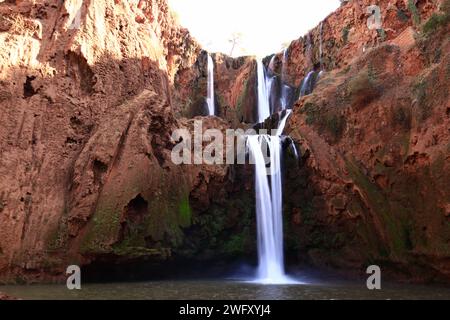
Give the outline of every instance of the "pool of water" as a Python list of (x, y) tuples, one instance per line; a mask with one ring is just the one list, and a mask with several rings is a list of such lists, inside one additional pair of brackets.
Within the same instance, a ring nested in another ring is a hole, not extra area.
[(198, 280), (178, 281), (161, 281), (139, 282), (92, 284), (83, 284), (81, 290), (69, 291), (65, 285), (28, 285), (0, 286), (0, 291), (15, 297), (23, 299), (67, 299), (74, 300), (83, 299), (87, 300), (100, 299), (148, 300), (181, 299), (217, 300), (221, 299), (238, 300), (253, 300), (257, 299), (268, 300), (288, 300), (370, 299), (450, 299), (450, 287), (420, 286), (393, 284), (382, 284), (382, 290), (369, 291), (363, 282), (359, 283), (340, 282), (329, 282), (302, 284), (278, 285), (265, 285), (240, 281), (223, 280), (223, 281)]

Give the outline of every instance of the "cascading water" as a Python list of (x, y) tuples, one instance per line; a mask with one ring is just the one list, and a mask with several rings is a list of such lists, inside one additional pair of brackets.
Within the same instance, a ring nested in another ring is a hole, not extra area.
[[(281, 120), (276, 135), (253, 135), (247, 137), (247, 149), (255, 166), (255, 189), (257, 220), (258, 262), (258, 269), (257, 282), (269, 284), (283, 284), (295, 282), (285, 275), (284, 265), (283, 242), (282, 197), (281, 152), (281, 138), (287, 119), (291, 113), (290, 109)], [(270, 87), (268, 89), (262, 61), (258, 61), (258, 108), (259, 122), (262, 122), (270, 116), (270, 106), (269, 101)], [(266, 168), (266, 161), (267, 157), (270, 161), (270, 168)], [(264, 154), (263, 150), (268, 151), (270, 155)]]
[[(255, 135), (247, 137), (247, 147), (250, 152), (255, 165), (255, 189), (256, 197), (258, 252), (258, 270), (257, 281), (264, 283), (284, 283), (289, 281), (285, 275), (284, 268), (283, 241), (282, 218), (282, 196), (280, 167), (281, 151), (280, 137), (267, 135)], [(266, 147), (270, 152), (270, 173), (271, 189), (269, 185), (268, 173), (266, 166), (266, 161), (262, 150)]]
[(292, 112), (292, 110), (286, 110), (284, 117), (280, 120), (276, 133), (277, 136), (281, 136), (283, 133), (287, 120), (291, 114)]
[(315, 73), (314, 71), (310, 71), (305, 78), (302, 84), (300, 92), (300, 96), (303, 96), (312, 92), (313, 88), (312, 77)]
[(261, 123), (270, 116), (270, 112), (269, 93), (268, 86), (270, 89), (272, 78), (267, 84), (264, 67), (262, 60), (257, 60), (257, 67), (258, 89), (258, 122)]
[(208, 64), (207, 68), (208, 73), (207, 94), (207, 103), (208, 107), (209, 115), (215, 115), (215, 107), (214, 86), (214, 63), (212, 58), (208, 53)]
[[(258, 253), (258, 282), (269, 284), (280, 284), (293, 283), (294, 281), (286, 276), (284, 268), (283, 239), (282, 200), (281, 149), (281, 136), (288, 117), (291, 111), (289, 110), (281, 121), (275, 136), (267, 135), (255, 135), (247, 137), (247, 147), (255, 164), (255, 185), (256, 201), (257, 221)], [(269, 150), (270, 168), (266, 168), (266, 159), (262, 150)]]
[(283, 83), (283, 82), (287, 81), (284, 79), (286, 78), (287, 70), (288, 50), (284, 48), (283, 55), (282, 65), (281, 78), (282, 82), (281, 86), (281, 98), (280, 96), (281, 104), (281, 109), (283, 110), (287, 108), (288, 106), (288, 95), (289, 87)]
[(269, 63), (269, 69), (273, 71), (275, 67), (275, 63), (276, 55), (274, 54), (271, 59)]
[[(247, 136), (246, 144), (247, 150), (255, 167), (255, 191), (257, 218), (258, 264), (258, 273), (256, 282), (270, 284), (276, 284), (299, 283), (289, 278), (285, 273), (284, 266), (283, 241), (282, 196), (281, 152), (282, 142), (286, 140), (282, 135), (288, 118), (293, 111), (288, 109), (280, 120), (275, 135), (253, 135)], [(270, 99), (273, 77), (268, 80), (262, 60), (257, 60), (258, 122), (263, 123), (271, 115)], [(281, 93), (281, 108), (285, 110), (288, 106), (288, 88), (283, 82), (286, 75), (288, 52), (286, 49), (283, 53), (283, 61), (281, 79), (282, 84)], [(314, 84), (314, 71), (310, 71), (306, 76), (300, 89), (300, 97), (312, 92)], [(270, 61), (269, 68), (274, 69), (275, 56)], [(308, 38), (308, 51), (312, 48), (310, 34)], [(294, 144), (293, 147), (294, 154), (298, 159), (298, 154)]]
[(285, 77), (287, 73), (287, 69), (288, 57), (288, 50), (287, 48), (283, 50), (283, 54), (282, 67), (281, 75), (282, 81), (285, 81)]

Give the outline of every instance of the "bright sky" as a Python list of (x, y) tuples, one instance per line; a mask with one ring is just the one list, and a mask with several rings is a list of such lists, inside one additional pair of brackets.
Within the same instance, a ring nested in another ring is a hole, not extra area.
[(200, 42), (205, 49), (212, 52), (223, 52), (229, 54), (232, 46), (229, 40), (233, 33), (242, 33), (242, 38), (240, 48), (236, 48), (232, 55), (236, 56), (248, 54), (249, 55), (265, 56), (282, 50), (283, 43), (287, 43), (304, 35), (340, 5), (340, 0), (210, 0), (169, 0), (170, 7), (177, 14), (182, 25), (190, 30), (191, 34)]

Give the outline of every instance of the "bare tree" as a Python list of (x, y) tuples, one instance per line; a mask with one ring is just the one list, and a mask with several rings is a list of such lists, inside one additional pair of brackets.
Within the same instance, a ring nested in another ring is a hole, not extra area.
[(236, 47), (237, 46), (241, 44), (242, 37), (242, 33), (238, 32), (233, 32), (229, 40), (227, 41), (232, 45), (229, 56), (232, 56), (234, 51)]

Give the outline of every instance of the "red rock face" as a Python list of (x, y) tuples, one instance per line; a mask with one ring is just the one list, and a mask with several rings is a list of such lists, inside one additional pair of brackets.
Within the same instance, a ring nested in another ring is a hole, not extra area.
[[(195, 119), (203, 119), (203, 129), (244, 127), (256, 120), (256, 65), (253, 57), (232, 58), (214, 53), (216, 102), (219, 117), (203, 118), (207, 77), (207, 55), (189, 34), (175, 22), (165, 0), (67, 2), (43, 1), (9, 1), (0, 3), (0, 280), (44, 281), (62, 278), (68, 264), (124, 263), (148, 261), (161, 264), (161, 268), (175, 256), (202, 260), (251, 255), (255, 250), (252, 168), (226, 165), (174, 165), (169, 156), (176, 142), (171, 136), (174, 129), (183, 128), (192, 133)], [(286, 231), (286, 246), (291, 254), (316, 265), (358, 271), (371, 262), (384, 263), (413, 279), (449, 279), (449, 156), (448, 51), (448, 1), (386, 1), (377, 1), (382, 10), (383, 30), (373, 31), (367, 29), (365, 7), (371, 1), (351, 1), (340, 8), (307, 36), (291, 43), (283, 79), (297, 89), (308, 70), (327, 70), (313, 93), (296, 101), (287, 131), (302, 149), (302, 164), (298, 166), (288, 159), (285, 193), (285, 213), (290, 222)], [(281, 54), (277, 54), (272, 72), (281, 73)]]
[[(182, 243), (182, 229), (190, 226), (193, 219), (190, 207), (201, 201), (208, 209), (210, 195), (221, 199), (215, 185), (226, 186), (226, 166), (175, 166), (170, 159), (170, 151), (176, 143), (171, 137), (173, 130), (180, 128), (194, 129), (191, 122), (174, 118), (177, 108), (173, 101), (175, 75), (194, 64), (200, 51), (199, 47), (186, 31), (175, 24), (165, 1), (110, 1), (66, 4), (56, 1), (24, 1), (15, 4), (10, 2), (1, 4), (0, 61), (1, 150), (0, 163), (0, 279), (9, 280), (22, 276), (27, 280), (37, 281), (62, 276), (68, 263), (87, 264), (100, 255), (155, 257), (160, 260), (171, 254), (169, 249)], [(224, 122), (219, 119), (205, 119), (203, 127), (225, 128)], [(129, 234), (132, 228), (138, 228), (144, 221), (147, 227), (142, 233)]]
[[(415, 25), (416, 21), (426, 21), (431, 14), (439, 8), (440, 2), (426, 1), (411, 1), (415, 6), (408, 5), (408, 0), (385, 0), (374, 3), (380, 8), (381, 18), (381, 29), (370, 30), (367, 25), (368, 18), (371, 14), (366, 12), (367, 8), (375, 2), (364, 0), (362, 1), (347, 1), (341, 7), (331, 14), (318, 26), (313, 29), (305, 36), (293, 41), (288, 48), (287, 65), (285, 79), (290, 85), (299, 86), (304, 77), (312, 70), (331, 70), (345, 67), (369, 49), (387, 40), (391, 40), (398, 37), (407, 27)], [(279, 52), (276, 56), (276, 72), (281, 74), (281, 62), (283, 58), (283, 54)]]
[[(381, 265), (391, 264), (390, 272), (407, 280), (429, 280), (448, 281), (450, 273), (449, 255), (450, 233), (447, 206), (450, 195), (448, 185), (450, 177), (450, 130), (448, 87), (449, 83), (448, 70), (450, 44), (445, 36), (448, 32), (448, 11), (438, 13), (447, 20), (427, 33), (423, 26), (419, 35), (414, 28), (406, 28), (398, 37), (377, 46), (358, 57), (346, 68), (330, 71), (321, 78), (313, 94), (303, 98), (294, 106), (295, 112), (287, 132), (302, 145), (304, 166), (302, 170), (291, 175), (288, 200), (292, 202), (291, 214), (293, 220), (299, 220), (299, 211), (304, 223), (290, 231), (303, 236), (297, 239), (302, 252), (315, 264), (340, 269), (343, 273), (352, 270), (364, 270), (369, 262)], [(306, 179), (306, 185), (299, 184)]]
[[(257, 116), (255, 107), (257, 103), (256, 86), (256, 65), (253, 57), (248, 57), (232, 58), (220, 53), (215, 53), (211, 55), (214, 62), (214, 80), (216, 111), (216, 115), (227, 121), (231, 127), (239, 127), (241, 123), (252, 123), (256, 122)], [(174, 93), (175, 100), (174, 104), (180, 108), (178, 111), (181, 116), (193, 117), (207, 114), (207, 110), (205, 98), (207, 94), (207, 52), (203, 51), (199, 56), (195, 64), (187, 68), (183, 68), (179, 70), (175, 78), (175, 86), (177, 89)]]

